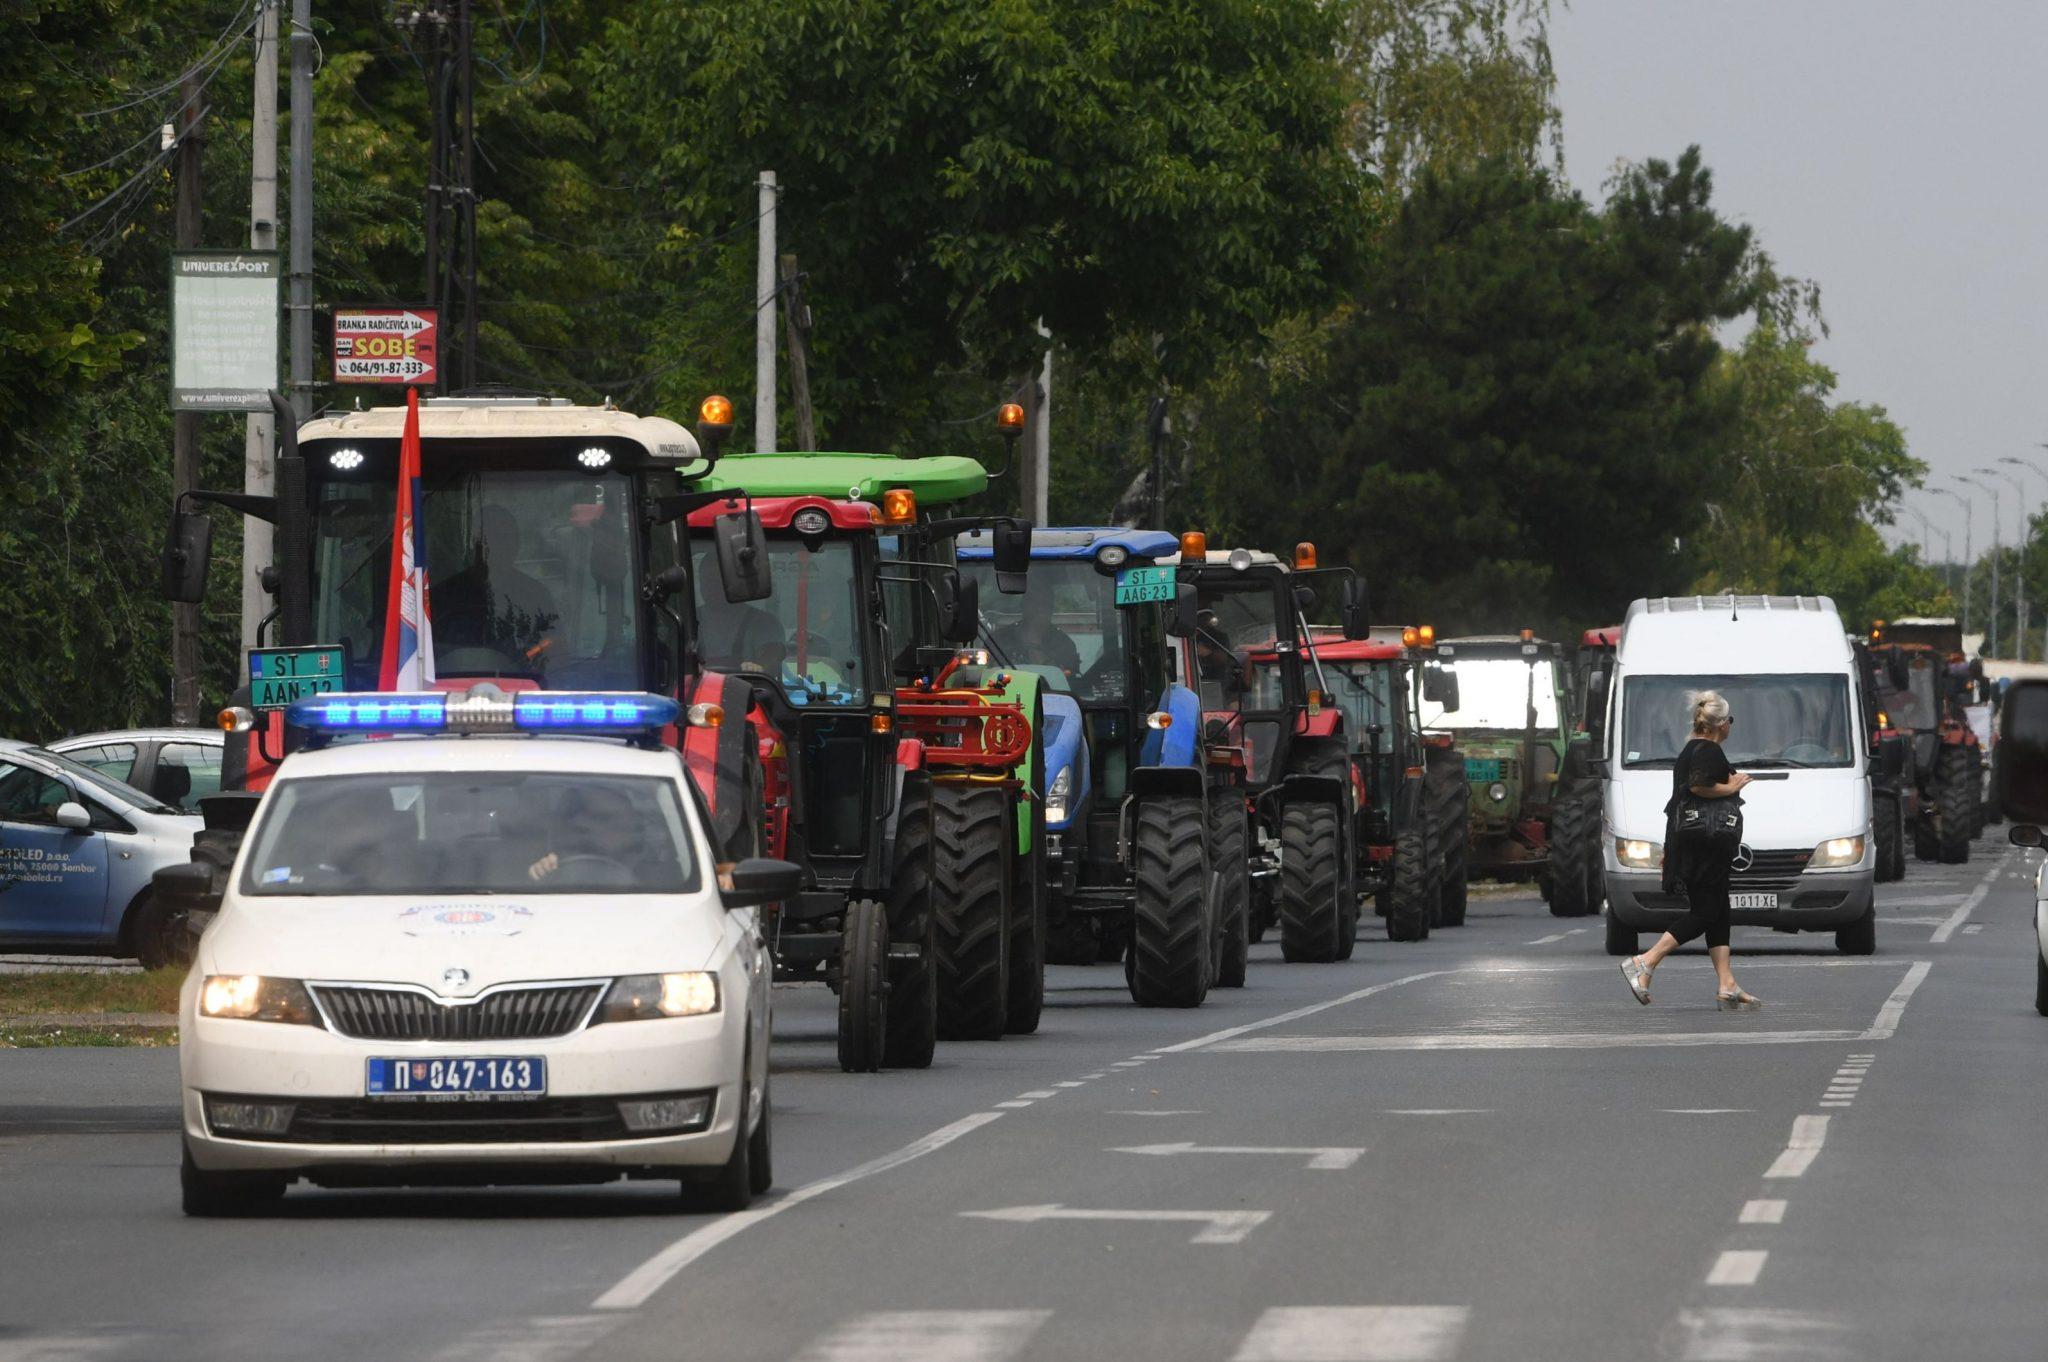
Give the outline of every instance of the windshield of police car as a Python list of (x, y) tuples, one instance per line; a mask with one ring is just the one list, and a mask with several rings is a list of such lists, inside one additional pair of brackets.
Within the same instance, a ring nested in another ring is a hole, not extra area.
[(675, 784), (659, 778), (572, 772), (440, 772), (362, 774), (280, 780), (265, 805), (244, 870), (241, 892), (250, 896), (672, 894), (695, 892), (702, 879)]
[(1847, 676), (1824, 674), (1672, 675), (1634, 675), (1624, 678), (1621, 720), (1623, 764), (1633, 767), (1669, 766), (1691, 735), (1691, 708), (1694, 695), (1703, 690), (1716, 690), (1726, 699), (1733, 725), (1723, 748), (1728, 761), (1742, 769), (1848, 767), (1854, 760)]
[(714, 548), (701, 532), (693, 537), (700, 649), (705, 666), (713, 672), (761, 674), (777, 680), (788, 701), (796, 705), (863, 706), (869, 698), (862, 646), (861, 609), (852, 544), (842, 537), (771, 535), (768, 540), (773, 595), (758, 602), (731, 603), (725, 599)]

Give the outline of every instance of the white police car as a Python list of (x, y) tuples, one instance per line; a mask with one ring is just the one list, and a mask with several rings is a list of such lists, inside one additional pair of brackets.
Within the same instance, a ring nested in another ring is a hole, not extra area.
[(503, 693), (484, 685), (461, 694), (332, 695), (294, 705), (290, 719), (316, 735), (409, 732), (396, 740), (329, 744), (289, 756), (266, 793), (181, 996), (185, 1210), (198, 1215), (244, 1213), (278, 1197), (295, 1177), (321, 1185), (542, 1183), (680, 1177), (686, 1206), (734, 1210), (770, 1184), (769, 966), (754, 907), (795, 891), (796, 867), (757, 859), (721, 869), (706, 815), (676, 751), (658, 745), (660, 729), (678, 719), (675, 700), (636, 694)]

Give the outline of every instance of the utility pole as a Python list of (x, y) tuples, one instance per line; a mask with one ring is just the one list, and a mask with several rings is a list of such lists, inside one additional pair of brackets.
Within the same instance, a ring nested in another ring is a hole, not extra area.
[(776, 364), (775, 307), (777, 300), (776, 216), (778, 191), (775, 171), (763, 170), (758, 177), (758, 251), (755, 323), (756, 335), (756, 377), (754, 435), (756, 452), (771, 453), (776, 452)]
[(475, 149), (475, 125), (473, 95), (473, 26), (471, 0), (457, 0), (456, 58), (461, 120), (459, 209), (462, 225), (462, 268), (459, 274), (463, 310), (462, 387), (471, 388), (477, 384), (478, 317), (477, 296), (477, 202), (474, 171)]
[(804, 276), (799, 272), (797, 257), (790, 253), (780, 257), (782, 301), (798, 450), (814, 451), (818, 448), (808, 378), (808, 337), (812, 324), (811, 312), (804, 294)]
[[(2016, 660), (2025, 662), (2028, 621), (2026, 593), (2026, 566), (2025, 489), (2019, 479), (1998, 469), (1980, 468), (1972, 471), (2003, 479), (2015, 488), (2016, 508), (2019, 512), (2019, 523), (2016, 544), (2019, 555), (2016, 588)], [(1996, 523), (1995, 503), (1993, 514)]]
[(1963, 482), (1983, 492), (1991, 499), (1992, 509), (1993, 548), (1991, 562), (1991, 609), (1989, 631), (1989, 655), (1995, 659), (1999, 656), (1999, 571), (2002, 552), (1996, 508), (1996, 494), (1990, 487), (1973, 479), (1954, 475), (1956, 481)]
[(313, 230), (313, 72), (314, 40), (311, 28), (311, 0), (293, 0), (291, 47), (291, 102), (290, 253), (288, 286), (291, 398), (295, 414), (302, 423), (311, 415), (313, 392), (312, 242)]
[(1931, 487), (1924, 489), (1933, 494), (1948, 497), (1958, 502), (1964, 508), (1966, 519), (1965, 553), (1962, 568), (1962, 630), (1966, 635), (1970, 630), (1971, 575), (1974, 563), (1973, 556), (1973, 518), (1971, 502), (1968, 497), (1951, 489)]
[(1168, 414), (1168, 397), (1162, 393), (1154, 398), (1148, 413), (1147, 426), (1151, 468), (1151, 487), (1153, 506), (1153, 529), (1166, 530), (1164, 468), (1163, 450), (1165, 439), (1170, 430)]
[[(202, 157), (203, 143), (200, 81), (196, 75), (187, 75), (181, 84), (181, 103), (176, 124), (177, 170), (174, 231), (178, 251), (196, 250), (203, 241)], [(173, 604), (172, 669), (172, 722), (179, 726), (196, 726), (200, 720), (199, 662), (200, 608), (195, 602)], [(200, 482), (199, 413), (181, 411), (173, 417), (173, 502), (182, 494), (197, 489)]]
[[(2023, 584), (2029, 575), (2033, 517), (2026, 509), (2026, 501), (2023, 492), (2021, 502), (2020, 559), (2019, 568)], [(2048, 472), (2032, 460), (2011, 456), (2004, 456), (1999, 459), (1999, 463), (2019, 468), (2042, 478), (2048, 484)], [(2044, 661), (2048, 661), (2048, 635), (2044, 635), (2042, 657)], [(2023, 630), (2021, 656), (2023, 661), (2025, 634)]]
[[(279, 0), (260, 0), (255, 32), (254, 75), (251, 133), (252, 156), (249, 241), (251, 250), (269, 252), (277, 247), (277, 152)], [(244, 516), (241, 586), (241, 646), (244, 651), (259, 645), (259, 625), (271, 608), (260, 578), (273, 559), (273, 526), (267, 521)], [(256, 497), (274, 495), (274, 416), (267, 411), (248, 415), (245, 439), (243, 491)]]
[[(1027, 476), (1022, 479), (1022, 515), (1036, 525), (1045, 525), (1049, 518), (1050, 448), (1050, 427), (1052, 392), (1052, 350), (1048, 344), (1036, 381), (1028, 385), (1034, 399), (1026, 404), (1027, 416), (1026, 442)], [(1050, 334), (1041, 321), (1038, 325), (1039, 334), (1050, 339)]]

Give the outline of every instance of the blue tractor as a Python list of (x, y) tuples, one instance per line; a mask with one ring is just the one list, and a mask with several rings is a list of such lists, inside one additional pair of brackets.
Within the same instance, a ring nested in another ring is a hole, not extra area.
[[(1045, 528), (1032, 531), (1032, 567), (1024, 594), (997, 594), (989, 533), (980, 530), (957, 539), (957, 556), (962, 576), (981, 577), (982, 640), (993, 665), (1042, 677), (1048, 857), (1048, 961), (1069, 964), (1124, 961), (1133, 999), (1141, 1005), (1198, 1006), (1210, 986), (1242, 986), (1248, 949), (1243, 840), (1247, 823), (1242, 798), (1207, 781), (1200, 743), (1202, 716), (1198, 696), (1186, 682), (1186, 643), (1175, 635), (1176, 591), (1171, 563), (1180, 546), (1170, 533), (1119, 528)], [(1173, 847), (1153, 849), (1146, 832), (1155, 826), (1172, 829)], [(1207, 871), (1219, 840), (1231, 869), (1213, 878)], [(1186, 837), (1189, 827), (1208, 830), (1208, 836)]]

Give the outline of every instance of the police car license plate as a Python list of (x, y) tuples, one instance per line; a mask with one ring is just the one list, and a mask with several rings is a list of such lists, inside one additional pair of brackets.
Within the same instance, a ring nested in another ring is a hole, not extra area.
[(1778, 906), (1778, 895), (1774, 893), (1752, 893), (1732, 893), (1730, 899), (1731, 909), (1764, 910), (1775, 910)]
[(367, 1061), (366, 1096), (390, 1098), (460, 1098), (473, 1100), (540, 1096), (546, 1092), (545, 1060), (538, 1057), (465, 1057), (407, 1058), (374, 1057)]
[(1152, 602), (1167, 602), (1175, 599), (1175, 570), (1171, 567), (1147, 566), (1120, 569), (1115, 578), (1114, 604), (1119, 606)]

